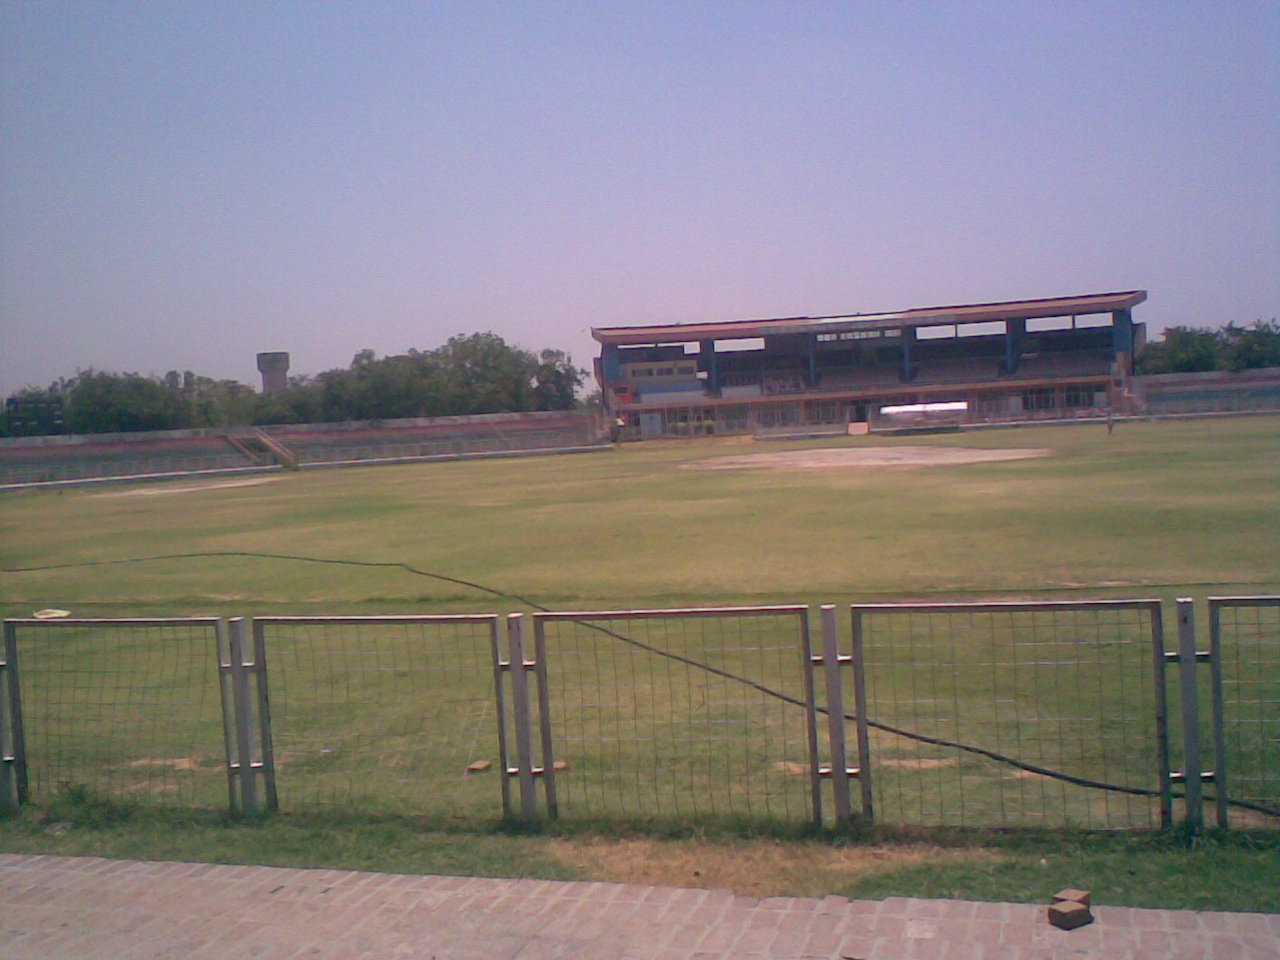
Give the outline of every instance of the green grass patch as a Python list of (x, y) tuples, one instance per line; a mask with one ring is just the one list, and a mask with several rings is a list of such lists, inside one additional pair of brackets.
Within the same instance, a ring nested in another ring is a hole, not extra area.
[[(554, 608), (707, 604), (753, 598), (759, 601), (978, 594), (1215, 591), (1227, 586), (1274, 589), (1278, 582), (1280, 435), (1273, 418), (1124, 424), (1112, 437), (1096, 424), (906, 438), (859, 438), (752, 445), (713, 440), (638, 444), (590, 455), (305, 472), (256, 485), (187, 489), (190, 483), (24, 492), (0, 497), (0, 539), (6, 568), (202, 551), (238, 550), (402, 563), (531, 597)], [(84, 612), (242, 613), (248, 608), (304, 611), (520, 609), (521, 604), (401, 571), (234, 558), (199, 558), (3, 576), (0, 605), (8, 616), (51, 605)], [(950, 466), (804, 470), (691, 470), (684, 467), (706, 459), (767, 449), (771, 453), (833, 446), (1045, 447), (1052, 455), (1034, 459)]]
[(1055, 892), (1065, 888), (1090, 889), (1095, 905), (1175, 909), (1280, 912), (1280, 837), (1273, 834), (1210, 833), (1189, 841), (1176, 835), (1109, 836), (1105, 835), (979, 836), (963, 842), (984, 848), (989, 857), (924, 863), (862, 877), (840, 886), (835, 892), (851, 898), (880, 899), (893, 896), (1048, 903)]
[(399, 873), (573, 879), (580, 875), (548, 854), (544, 839), (490, 828), (471, 832), (427, 830), (411, 818), (385, 818), (354, 816), (277, 816), (254, 822), (236, 821), (222, 815), (121, 807), (98, 800), (87, 806), (56, 802), (45, 808), (33, 807), (0, 823), (0, 850), (9, 853), (38, 853), (55, 855), (342, 869)]

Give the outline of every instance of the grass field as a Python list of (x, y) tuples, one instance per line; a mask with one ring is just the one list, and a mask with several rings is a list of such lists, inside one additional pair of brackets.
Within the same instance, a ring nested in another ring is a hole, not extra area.
[[(489, 588), (490, 592), (398, 569), (244, 557), (197, 557), (0, 574), (0, 611), (11, 618), (54, 606), (79, 616), (447, 613), (528, 611), (516, 594), (553, 609), (624, 609), (737, 604), (1008, 598), (1161, 597), (1280, 593), (1280, 420), (1269, 418), (1120, 424), (1112, 436), (1098, 425), (1028, 428), (946, 436), (757, 444), (738, 441), (658, 442), (584, 455), (284, 474), (259, 484), (217, 479), (17, 493), (0, 497), (0, 567), (25, 568), (176, 554), (239, 551), (406, 565)], [(340, 811), (413, 780), (396, 772), (398, 763), (435, 771), (430, 793), (443, 801), (431, 822), (464, 816), (480, 796), (490, 807), (477, 828), (496, 819), (494, 780), (464, 777), (459, 767), (475, 757), (495, 758), (487, 706), (493, 688), (478, 658), (470, 681), (406, 668), (414, 638), (388, 637), (373, 650), (342, 631), (324, 637), (325, 663), (285, 650), (317, 650), (315, 639), (278, 638), (282, 807), (293, 790), (294, 809)], [(803, 820), (804, 782), (784, 772), (803, 738), (780, 711), (649, 665), (647, 676), (627, 665), (625, 692), (609, 704), (582, 699), (561, 717), (570, 767), (561, 795), (569, 810), (634, 821), (665, 797), (693, 818), (775, 807), (789, 820)], [(955, 448), (1046, 450), (1044, 457), (961, 465), (810, 469), (688, 469), (745, 453), (802, 453), (831, 445), (850, 449)], [(203, 731), (184, 744), (147, 746), (147, 756), (111, 760), (142, 791), (219, 790), (214, 744)], [(740, 757), (679, 756), (663, 750), (672, 738), (712, 744), (717, 723), (761, 731)], [(564, 669), (598, 685), (627, 659), (566, 636)], [(939, 803), (983, 808), (972, 763), (940, 761)], [(69, 718), (50, 694), (45, 742), (71, 755), (69, 723), (100, 747), (112, 741), (83, 717)], [(1001, 897), (996, 863), (1022, 864), (1023, 851), (977, 855), (964, 846), (955, 863)], [(1003, 778), (998, 801), (1040, 815), (1046, 807), (1041, 783)], [(706, 790), (710, 759), (737, 765), (739, 789), (719, 811)], [(727, 657), (724, 637), (644, 635), (682, 654)], [(793, 693), (799, 677), (766, 658), (755, 664), (729, 660), (735, 669)], [(14, 825), (6, 844), (65, 844), (38, 814)], [(563, 857), (538, 846), (531, 873), (582, 870), (573, 852), (595, 841), (572, 840)], [(884, 741), (893, 784), (933, 757)], [(120, 712), (164, 726), (163, 708), (106, 694)], [(1258, 852), (1223, 846), (1224, 863), (1275, 861), (1275, 847), (1261, 840)], [(93, 642), (67, 637), (57, 655), (84, 664)], [(449, 729), (432, 745), (405, 724), (428, 719)], [(342, 752), (361, 754), (365, 768), (333, 775)], [(667, 779), (630, 781), (637, 761), (655, 766)], [(1064, 798), (1062, 810), (1097, 811), (1093, 800)], [(148, 688), (172, 689), (177, 680), (159, 668)], [(689, 704), (715, 706), (693, 731)], [(597, 760), (573, 745), (594, 740), (608, 747)], [(753, 637), (750, 649), (775, 650), (774, 637)], [(401, 802), (422, 803), (420, 788), (404, 786)], [(642, 704), (663, 706), (637, 726)], [(873, 870), (884, 890), (894, 870)], [(1044, 680), (1009, 675), (1026, 689)], [(921, 866), (890, 858), (907, 875)], [(959, 689), (984, 682), (961, 673)]]
[[(766, 447), (729, 441), (658, 442), (566, 457), (445, 463), (288, 474), (251, 486), (175, 483), (8, 494), (0, 499), (0, 541), (5, 568), (205, 551), (251, 551), (399, 563), (516, 593), (559, 609), (964, 596), (1166, 595), (1234, 590), (1264, 592), (1280, 585), (1280, 429), (1276, 418), (1121, 424), (1111, 437), (1097, 424), (896, 439), (848, 438), (846, 445), (1046, 448), (1052, 455), (1033, 459), (932, 468), (710, 471), (681, 469), (689, 463)], [(514, 610), (523, 606), (467, 588), (393, 571), (225, 557), (2, 576), (0, 603), (10, 617), (53, 605), (81, 614), (139, 612), (193, 615), (281, 609), (313, 613)], [(767, 443), (770, 452), (814, 444)]]

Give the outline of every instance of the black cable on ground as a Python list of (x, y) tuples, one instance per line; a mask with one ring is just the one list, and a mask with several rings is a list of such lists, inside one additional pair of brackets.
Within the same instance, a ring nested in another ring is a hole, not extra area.
[[(2, 573), (27, 573), (86, 567), (129, 564), (158, 561), (229, 557), (280, 560), (373, 568), (399, 569), (408, 573), (474, 589), (494, 596), (516, 601), (543, 612), (552, 612), (549, 608), (521, 595), (458, 578), (419, 569), (403, 562), (385, 561), (367, 561), (245, 551), (202, 551), (196, 552), (45, 565), (22, 568), (0, 568)], [(1161, 797), (1159, 790), (1110, 784), (1034, 765), (984, 748), (916, 733), (867, 718), (867, 726), (914, 741), (975, 754), (1034, 774), (1084, 787), (1138, 796)], [(672, 652), (662, 650), (594, 623), (582, 623), (587, 627), (634, 647), (749, 687), (778, 700), (803, 708), (808, 706), (802, 701), (758, 682)], [(1280, 810), (1228, 797), (1227, 804), (1280, 819)], [(857, 722), (857, 715), (844, 713), (844, 720)], [(1170, 793), (1174, 799), (1185, 799), (1185, 793)], [(817, 713), (830, 714), (826, 708), (815, 706)], [(1216, 798), (1205, 796), (1205, 802), (1216, 802)]]
[(496, 596), (514, 600), (546, 612), (547, 609), (522, 596), (505, 592), (476, 583), (444, 575), (418, 569), (402, 562), (370, 561), (314, 557), (245, 551), (203, 551), (196, 552), (44, 565), (21, 568), (0, 568), (1, 573), (27, 573), (86, 567), (129, 564), (157, 561), (232, 557), (296, 561), (323, 564), (378, 568), (400, 569), (409, 573), (467, 587)]

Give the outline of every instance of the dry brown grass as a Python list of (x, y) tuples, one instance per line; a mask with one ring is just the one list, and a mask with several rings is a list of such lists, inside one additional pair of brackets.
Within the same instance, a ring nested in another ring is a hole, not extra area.
[(200, 769), (201, 761), (191, 757), (179, 757), (170, 759), (162, 758), (141, 758), (129, 762), (128, 766), (133, 768), (144, 767), (167, 767), (175, 770), (186, 771)]
[(758, 469), (786, 470), (847, 469), (875, 467), (915, 467), (960, 465), (1032, 458), (1052, 455), (1052, 450), (1043, 448), (982, 449), (915, 446), (890, 447), (841, 447), (783, 451), (716, 457), (688, 462), (681, 465), (682, 469), (707, 470)]
[(878, 761), (881, 766), (915, 770), (934, 770), (959, 766), (959, 757), (950, 758), (888, 758)]
[(762, 841), (727, 843), (691, 840), (679, 841), (593, 838), (554, 840), (548, 845), (551, 856), (594, 881), (697, 888), (728, 889), (743, 897), (822, 896), (856, 879), (926, 863), (990, 862), (1001, 858), (1000, 852), (983, 848), (947, 849), (928, 844), (831, 847), (813, 844)]

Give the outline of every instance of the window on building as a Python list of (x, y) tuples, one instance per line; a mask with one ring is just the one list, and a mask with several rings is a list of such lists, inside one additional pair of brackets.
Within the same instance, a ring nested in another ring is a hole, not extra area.
[(1055, 408), (1055, 388), (1039, 388), (1025, 391), (1022, 396), (1024, 410), (1050, 410)]
[(1065, 404), (1070, 407), (1089, 407), (1095, 405), (1095, 387), (1091, 385), (1068, 385), (1065, 389)]

